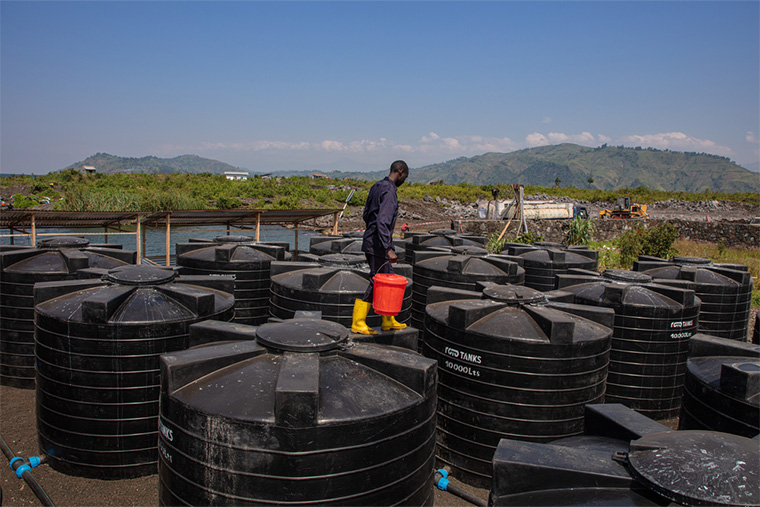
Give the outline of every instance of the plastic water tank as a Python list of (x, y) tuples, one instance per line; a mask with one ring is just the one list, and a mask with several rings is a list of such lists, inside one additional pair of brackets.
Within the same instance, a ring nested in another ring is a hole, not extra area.
[(606, 270), (603, 274), (591, 273), (557, 275), (559, 291), (550, 293), (552, 299), (563, 293), (569, 298), (559, 300), (614, 309), (616, 315), (613, 335), (606, 395), (606, 402), (623, 404), (656, 419), (665, 419), (677, 417), (680, 407), (690, 337), (696, 332), (700, 303), (693, 290), (657, 284), (647, 274), (623, 270)]
[(36, 282), (76, 279), (78, 270), (94, 267), (109, 268), (136, 263), (136, 252), (121, 250), (121, 245), (92, 245), (84, 238), (64, 236), (45, 239), (38, 242), (38, 247), (15, 247), (4, 249), (0, 252), (0, 384), (23, 388), (34, 388), (34, 310), (33, 287)]
[(159, 355), (189, 347), (189, 324), (205, 319), (230, 320), (233, 313), (232, 280), (227, 277), (200, 276), (179, 278), (173, 270), (139, 265), (114, 268), (102, 279), (39, 283), (35, 285), (35, 309), (37, 380), (36, 393), (39, 446), (53, 468), (63, 473), (105, 479), (116, 479), (155, 473), (158, 456), (157, 443), (160, 376)]
[(647, 273), (658, 283), (666, 283), (693, 289), (702, 302), (699, 318), (699, 330), (705, 334), (746, 341), (751, 310), (752, 278), (747, 266), (735, 264), (713, 264), (710, 259), (697, 257), (674, 257), (669, 261), (652, 257), (642, 257), (634, 263), (634, 270)]
[[(272, 279), (270, 308), (271, 316), (280, 319), (292, 319), (297, 311), (320, 311), (323, 319), (337, 323), (350, 328), (355, 300), (363, 296), (369, 284), (369, 269), (354, 269), (349, 267), (322, 265), (318, 263), (284, 262), (272, 263)], [(410, 281), (406, 286), (401, 310), (395, 320), (406, 323), (410, 320), (413, 285), (411, 281), (411, 267), (404, 264), (395, 264), (394, 273), (407, 277)], [(371, 312), (366, 321), (370, 327), (381, 327), (381, 316)]]
[(417, 234), (409, 236), (407, 240), (407, 262), (413, 265), (416, 261), (414, 255), (409, 252), (416, 252), (425, 251), (437, 247), (453, 247), (457, 246), (484, 247), (484, 238), (457, 235), (453, 230), (444, 229), (431, 231), (426, 234)]
[(511, 244), (504, 249), (504, 254), (520, 257), (523, 261), (523, 266), (525, 270), (525, 286), (542, 291), (548, 291), (556, 289), (556, 275), (566, 273), (572, 268), (591, 270), (596, 270), (598, 263), (598, 252), (594, 250), (576, 248), (568, 249), (562, 247), (550, 246), (537, 243), (532, 246)]
[(432, 286), (443, 286), (451, 288), (466, 290), (478, 290), (478, 282), (493, 282), (499, 284), (524, 284), (525, 271), (519, 263), (504, 256), (496, 255), (479, 256), (457, 255), (444, 252), (429, 251), (414, 253), (416, 259), (413, 269), (412, 313), (411, 320), (412, 325), (419, 329), (424, 329), (425, 308), (427, 304), (427, 289)]
[(701, 429), (725, 432), (753, 438), (760, 434), (760, 346), (719, 337), (697, 334), (692, 337), (686, 375), (679, 429)]
[(760, 453), (756, 440), (724, 433), (707, 431), (672, 431), (621, 405), (588, 405), (585, 436), (541, 444), (505, 439), (500, 442), (493, 459), (493, 480), (488, 505), (495, 506), (520, 505), (588, 506), (732, 505), (760, 505)]
[[(568, 304), (549, 304), (541, 292), (526, 287), (510, 285), (490, 285), (481, 294), (436, 287), (429, 294), (437, 301), (427, 305), (423, 354), (439, 363), (438, 456), (441, 463), (452, 468), (454, 476), (466, 483), (482, 487), (490, 486), (492, 457), (500, 438), (507, 438), (543, 442), (583, 433), (584, 405), (603, 401), (614, 314), (613, 310)], [(461, 299), (464, 295), (483, 299)]]
[(181, 267), (181, 273), (191, 275), (233, 275), (235, 280), (234, 294), (235, 298), (235, 312), (234, 321), (243, 324), (258, 325), (266, 322), (269, 315), (269, 303), (271, 276), (270, 271), (271, 262), (285, 260), (286, 250), (279, 246), (254, 242), (249, 236), (218, 236), (212, 243), (196, 241), (176, 244), (177, 266)]
[[(432, 505), (436, 407), (436, 363), (408, 350), (382, 346), (348, 343), (348, 330), (337, 323), (312, 319), (296, 319), (278, 323), (266, 324), (255, 329), (255, 340), (226, 343), (163, 356), (160, 429), (159, 500), (162, 505), (251, 505), (255, 504), (340, 505)], [(242, 328), (240, 333), (230, 333), (229, 339), (249, 340), (251, 334)]]
[[(329, 237), (329, 239), (324, 239), (318, 236), (312, 236), (310, 242), (309, 253), (318, 256), (324, 256), (330, 254), (345, 254), (365, 256), (364, 252), (361, 250), (362, 238), (338, 237)], [(406, 242), (393, 239), (394, 250), (398, 257), (400, 262), (405, 262), (405, 250)]]

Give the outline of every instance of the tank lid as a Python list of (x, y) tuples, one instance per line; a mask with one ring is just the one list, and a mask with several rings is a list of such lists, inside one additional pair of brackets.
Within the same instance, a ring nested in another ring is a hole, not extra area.
[(642, 272), (637, 272), (619, 269), (608, 269), (602, 272), (602, 277), (608, 280), (636, 284), (643, 284), (652, 282), (652, 277), (649, 275)]
[(739, 505), (760, 506), (760, 451), (755, 441), (738, 435), (709, 431), (685, 431), (656, 433), (631, 442), (628, 458), (632, 475), (645, 486), (666, 498), (685, 505)]
[(224, 235), (222, 236), (218, 236), (214, 238), (214, 242), (219, 243), (248, 243), (255, 242), (255, 238), (250, 236), (238, 235), (232, 235), (228, 236)]
[(534, 303), (539, 303), (547, 301), (546, 295), (539, 291), (526, 286), (512, 285), (494, 285), (483, 290), (483, 294), (488, 298), (497, 301), (506, 303), (511, 306), (516, 306)]
[(676, 256), (671, 259), (671, 263), (678, 265), (709, 265), (713, 262), (707, 258), (698, 257), (680, 256)]
[(89, 241), (85, 238), (62, 236), (58, 237), (54, 237), (43, 239), (37, 242), (38, 248), (50, 249), (67, 248), (83, 248), (89, 246)]
[(337, 253), (335, 254), (328, 254), (318, 257), (318, 263), (328, 266), (354, 266), (364, 264), (367, 262), (366, 257), (361, 255)]
[(460, 255), (484, 255), (488, 254), (488, 250), (482, 247), (469, 244), (465, 244), (467, 245), (462, 245), (451, 247), (452, 254)]
[(177, 275), (173, 270), (143, 265), (128, 265), (115, 268), (109, 271), (105, 276), (105, 280), (124, 285), (133, 285), (140, 286), (165, 284), (173, 281)]
[(258, 343), (263, 346), (277, 350), (301, 352), (321, 352), (335, 349), (348, 340), (348, 330), (340, 324), (324, 320), (301, 318), (299, 319), (292, 319), (279, 323), (268, 323), (257, 328), (256, 333)]

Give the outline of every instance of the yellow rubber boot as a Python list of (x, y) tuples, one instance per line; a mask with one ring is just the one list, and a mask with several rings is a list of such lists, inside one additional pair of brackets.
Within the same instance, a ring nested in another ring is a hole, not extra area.
[(384, 331), (405, 329), (408, 326), (404, 323), (400, 323), (396, 321), (394, 316), (389, 316), (381, 315), (382, 322), (381, 329)]
[(367, 326), (366, 319), (371, 307), (371, 303), (356, 298), (353, 311), (351, 331), (358, 334), (373, 335), (377, 334), (379, 332)]

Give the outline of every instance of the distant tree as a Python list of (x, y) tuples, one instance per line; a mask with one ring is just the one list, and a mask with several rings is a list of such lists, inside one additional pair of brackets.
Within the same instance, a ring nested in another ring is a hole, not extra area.
[(587, 182), (590, 187), (594, 182), (594, 179), (592, 175), (591, 177), (588, 178)]
[(561, 182), (561, 179), (558, 177), (557, 177), (554, 182), (556, 187), (559, 187)]

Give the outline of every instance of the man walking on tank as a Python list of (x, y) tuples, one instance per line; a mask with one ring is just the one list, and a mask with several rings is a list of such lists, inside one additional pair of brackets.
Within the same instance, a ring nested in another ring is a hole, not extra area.
[[(395, 226), (398, 210), (397, 187), (401, 186), (408, 177), (409, 171), (407, 164), (403, 161), (397, 160), (391, 164), (389, 175), (372, 186), (368, 194), (363, 216), (366, 225), (361, 248), (365, 253), (370, 269), (370, 283), (363, 297), (355, 300), (351, 330), (356, 333), (371, 335), (377, 334), (376, 330), (371, 329), (365, 322), (372, 305), (373, 297), (373, 278), (376, 273), (393, 273), (392, 264), (398, 262), (398, 258), (394, 250), (392, 236)], [(381, 329), (385, 331), (402, 329), (406, 328), (406, 324), (397, 322), (393, 316), (387, 316), (383, 315)]]

